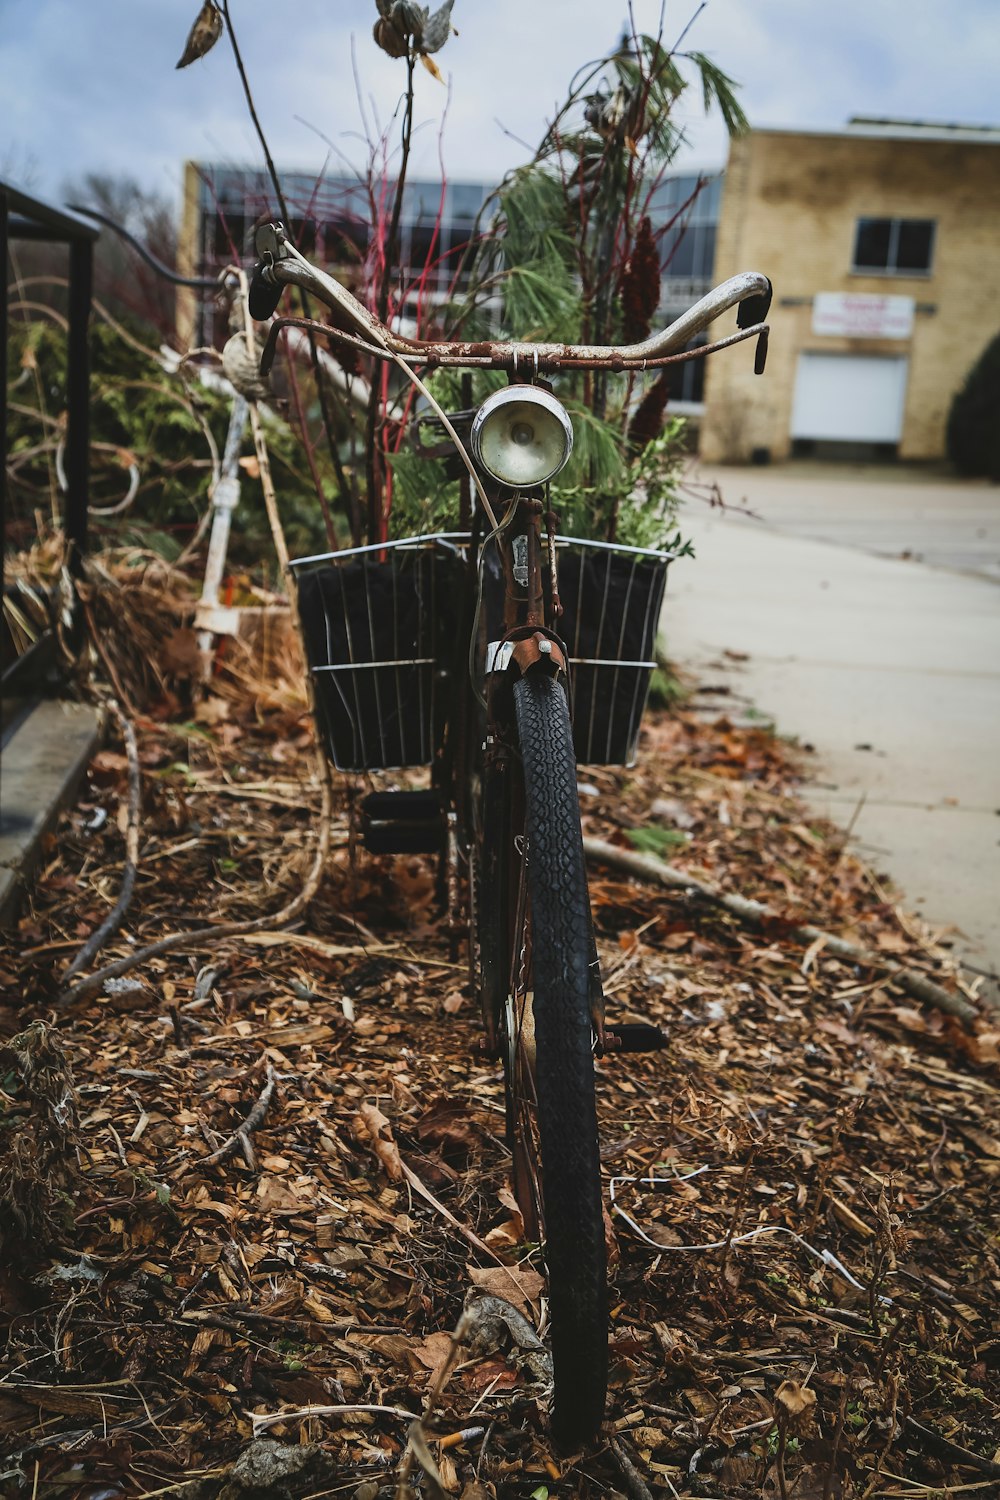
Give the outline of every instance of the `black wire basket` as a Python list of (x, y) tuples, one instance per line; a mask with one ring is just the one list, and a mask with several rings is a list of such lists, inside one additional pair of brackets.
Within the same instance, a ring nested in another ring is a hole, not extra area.
[(584, 764), (632, 765), (635, 761), (640, 727), (655, 663), (655, 645), (671, 552), (621, 546), (565, 536), (556, 542), (559, 592), (564, 611), (557, 628), (569, 651), (571, 677), (573, 734), (577, 761)]
[[(319, 727), (334, 765), (342, 771), (364, 771), (430, 764), (441, 746), (453, 699), (456, 646), (469, 537), (467, 533), (441, 533), (299, 559), (292, 563), (298, 582), (299, 609), (314, 686)], [(642, 716), (655, 666), (655, 643), (671, 553), (560, 536), (557, 540), (558, 585), (564, 612), (557, 628), (569, 651), (575, 753), (581, 764), (634, 765)], [(487, 640), (502, 634), (503, 582), (498, 559), (490, 548), (483, 560)]]
[(298, 586), (299, 610), (315, 695), (319, 727), (334, 765), (345, 772), (430, 764), (440, 746), (452, 699), (450, 667), (453, 663), (466, 535), (436, 534), (299, 559), (292, 563)]

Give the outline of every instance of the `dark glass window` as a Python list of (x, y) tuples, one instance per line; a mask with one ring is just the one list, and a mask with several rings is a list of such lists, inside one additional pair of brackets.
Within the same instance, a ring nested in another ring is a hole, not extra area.
[(668, 259), (665, 268), (666, 274), (677, 277), (691, 277), (694, 273), (694, 237), (690, 231), (682, 231), (668, 251)]
[(934, 231), (934, 222), (927, 220), (900, 220), (899, 225), (898, 242), (896, 258), (897, 268), (901, 270), (926, 271), (930, 268)]
[(697, 229), (698, 251), (696, 266), (696, 274), (704, 279), (711, 280), (714, 268), (716, 230), (714, 225), (702, 225)]
[(432, 225), (421, 225), (412, 228), (410, 234), (407, 261), (411, 274), (417, 277), (423, 272), (424, 268), (437, 262), (438, 258), (441, 254), (441, 234), (437, 233)]
[(889, 265), (889, 258), (892, 221), (887, 219), (862, 219), (858, 221), (854, 258), (855, 267), (860, 267), (886, 270)]
[[(700, 403), (704, 398), (704, 380), (706, 359), (704, 357), (671, 366), (668, 382), (670, 400)], [(687, 350), (707, 343), (707, 335), (701, 334), (687, 345)]]
[(933, 220), (874, 218), (864, 218), (857, 221), (853, 266), (854, 270), (901, 275), (928, 272), (931, 265), (935, 226)]
[(331, 263), (338, 265), (358, 264), (363, 258), (367, 247), (368, 227), (364, 223), (342, 219), (331, 218), (325, 226), (325, 258)]
[(479, 184), (452, 183), (450, 187), (450, 204), (452, 218), (456, 220), (473, 221), (483, 202), (484, 190)]

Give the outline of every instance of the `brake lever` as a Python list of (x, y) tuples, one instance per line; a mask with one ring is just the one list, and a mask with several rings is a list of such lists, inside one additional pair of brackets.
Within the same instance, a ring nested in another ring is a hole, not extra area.
[(766, 321), (772, 298), (773, 290), (772, 285), (768, 279), (766, 291), (746, 298), (739, 303), (737, 313), (737, 326), (741, 329), (746, 329)]
[(279, 222), (260, 225), (255, 233), (255, 246), (258, 257), (251, 274), (248, 291), (248, 302), (251, 319), (260, 322), (269, 320), (276, 311), (284, 290), (284, 286), (272, 277), (272, 268), (276, 262), (288, 257), (283, 225)]
[(760, 375), (764, 373), (768, 349), (769, 328), (765, 325), (758, 336), (755, 348), (754, 375)]

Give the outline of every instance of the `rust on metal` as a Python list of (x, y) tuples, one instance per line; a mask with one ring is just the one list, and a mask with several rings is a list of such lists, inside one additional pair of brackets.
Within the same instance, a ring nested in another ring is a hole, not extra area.
[(560, 647), (548, 636), (536, 631), (534, 635), (518, 642), (514, 647), (513, 658), (523, 675), (543, 661), (554, 669), (566, 673), (566, 662)]
[[(399, 341), (410, 346), (405, 350), (378, 346), (336, 327), (313, 319), (282, 317), (273, 320), (261, 355), (260, 370), (265, 377), (273, 365), (279, 334), (286, 328), (300, 328), (320, 334), (371, 357), (433, 368), (456, 366), (516, 369), (523, 346), (499, 341), (480, 341), (465, 343), (418, 344), (414, 341)], [(763, 368), (761, 348), (765, 356), (769, 324), (760, 323), (708, 344), (666, 355), (638, 357), (620, 353), (600, 355), (584, 346), (564, 345), (539, 345), (538, 370), (548, 372), (563, 370), (608, 370), (614, 372), (652, 370), (697, 359), (752, 338), (759, 340), (755, 372), (760, 373)]]

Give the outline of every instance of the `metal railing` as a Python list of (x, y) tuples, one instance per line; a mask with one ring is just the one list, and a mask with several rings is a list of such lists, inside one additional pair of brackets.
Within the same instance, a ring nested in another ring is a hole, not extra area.
[[(64, 522), (70, 570), (78, 572), (86, 548), (89, 489), (89, 419), (90, 391), (89, 324), (92, 298), (93, 246), (100, 231), (77, 215), (33, 197), (13, 185), (0, 180), (0, 262), (7, 274), (9, 244), (18, 241), (39, 241), (66, 244), (69, 251), (65, 471)], [(0, 661), (0, 686), (7, 697), (24, 685), (38, 685), (40, 663), (51, 640), (51, 631), (43, 632), (26, 651), (16, 653), (4, 623)], [(0, 382), (0, 468), (3, 478), (0, 502), (0, 528), (3, 538), (5, 596), (8, 513), (7, 452), (7, 378)], [(9, 324), (7, 297), (0, 298), (0, 369), (6, 371)]]

